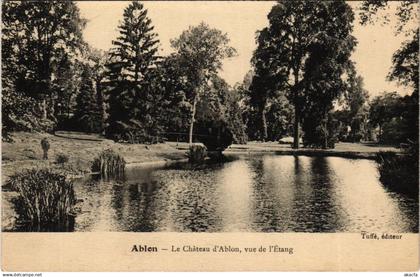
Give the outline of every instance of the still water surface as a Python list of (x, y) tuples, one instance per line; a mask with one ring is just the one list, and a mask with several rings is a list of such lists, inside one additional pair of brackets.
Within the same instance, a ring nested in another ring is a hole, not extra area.
[(375, 231), (382, 232), (416, 232), (418, 228), (418, 203), (416, 198), (410, 198), (400, 193), (389, 191), (379, 182), (376, 162), (367, 160), (354, 160), (336, 157), (304, 157), (264, 155), (255, 157), (241, 156), (228, 163), (208, 165), (204, 168), (194, 170), (181, 165), (167, 167), (129, 168), (126, 174), (126, 180), (122, 182), (112, 182), (85, 180), (77, 186), (77, 195), (84, 200), (81, 213), (76, 217), (75, 231), (124, 231), (147, 232), (153, 231), (186, 232), (345, 232)]

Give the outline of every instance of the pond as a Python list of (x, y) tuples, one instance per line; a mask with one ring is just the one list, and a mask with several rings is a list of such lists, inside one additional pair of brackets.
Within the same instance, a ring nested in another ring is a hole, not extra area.
[(374, 161), (360, 159), (348, 159), (336, 157), (318, 157), (262, 155), (260, 156), (240, 156), (232, 157), (232, 161), (218, 164), (209, 164), (204, 167), (193, 169), (184, 164), (165, 166), (136, 167), (128, 168), (125, 181), (107, 181), (83, 180), (76, 187), (77, 196), (83, 199), (80, 214), (76, 217), (74, 231), (192, 232), (352, 232), (369, 231), (392, 232), (418, 232), (418, 201), (403, 194), (386, 190), (379, 180), (377, 166)]

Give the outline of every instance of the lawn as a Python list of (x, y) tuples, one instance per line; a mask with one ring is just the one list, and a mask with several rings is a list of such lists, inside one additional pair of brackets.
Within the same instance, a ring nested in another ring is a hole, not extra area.
[[(122, 155), (128, 164), (157, 161), (172, 160), (176, 160), (185, 158), (185, 151), (179, 150), (168, 144), (145, 145), (141, 144), (136, 145), (128, 144), (116, 143), (110, 140), (104, 139), (96, 135), (92, 135), (77, 133), (59, 133), (58, 136), (49, 134), (19, 132), (13, 134), (14, 143), (2, 143), (2, 172), (3, 180), (15, 173), (27, 168), (51, 166), (61, 168), (62, 166), (55, 164), (55, 158), (60, 153), (68, 156), (69, 160), (62, 168), (70, 175), (81, 175), (90, 172), (90, 167), (93, 160), (102, 150), (111, 148)], [(49, 160), (42, 160), (42, 150), (40, 142), (43, 137), (48, 138), (50, 145), (49, 156)]]

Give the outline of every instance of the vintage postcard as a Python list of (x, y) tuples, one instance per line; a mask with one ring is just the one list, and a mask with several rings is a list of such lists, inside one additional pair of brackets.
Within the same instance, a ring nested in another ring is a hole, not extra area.
[(2, 150), (1, 183), (1, 259), (3, 272), (134, 271), (399, 271), (415, 277), (419, 269), (419, 29), (417, 1), (324, 1), (320, 0), (240, 1), (5, 1), (1, 3), (2, 26), (1, 41)]

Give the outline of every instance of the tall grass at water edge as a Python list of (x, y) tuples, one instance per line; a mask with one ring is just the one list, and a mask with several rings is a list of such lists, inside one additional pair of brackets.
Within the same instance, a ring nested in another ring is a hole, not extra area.
[(102, 176), (107, 177), (120, 177), (124, 175), (125, 167), (126, 163), (123, 157), (118, 154), (111, 149), (108, 149), (101, 152), (94, 160), (91, 168), (93, 172), (99, 172)]
[(57, 173), (50, 169), (45, 168), (43, 169), (32, 169), (14, 175), (10, 177), (8, 184), (12, 190), (16, 191), (18, 195), (14, 202), (16, 212), (18, 216), (18, 221), (24, 224), (41, 227), (48, 225), (66, 225), (73, 216), (73, 210), (76, 203), (76, 199), (72, 181), (67, 181), (64, 175)]

